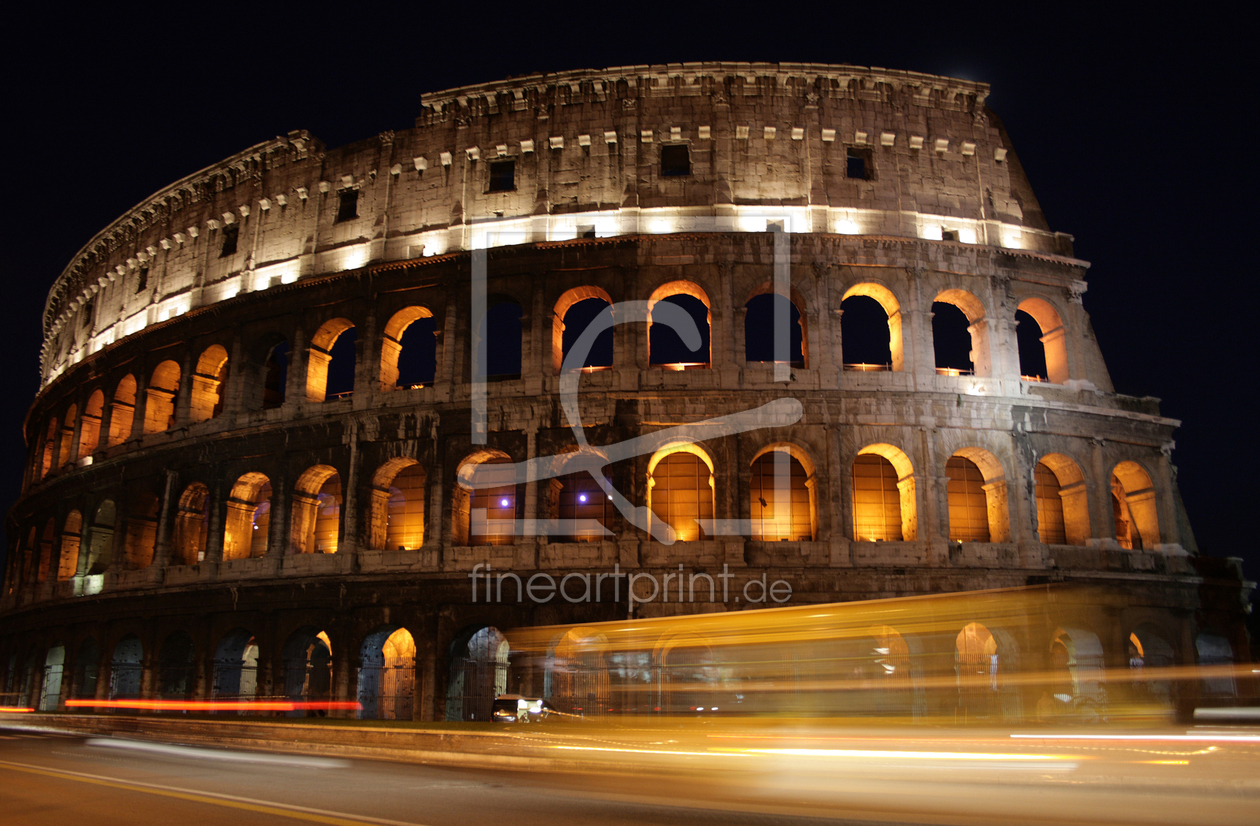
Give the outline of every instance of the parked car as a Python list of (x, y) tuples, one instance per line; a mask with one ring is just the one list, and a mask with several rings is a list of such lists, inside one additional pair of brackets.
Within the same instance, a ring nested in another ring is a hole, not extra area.
[(504, 694), (494, 700), (492, 711), (492, 718), (495, 722), (512, 723), (526, 723), (551, 719), (580, 719), (580, 715), (569, 714), (559, 711), (548, 701), (538, 698), (532, 698), (514, 694)]

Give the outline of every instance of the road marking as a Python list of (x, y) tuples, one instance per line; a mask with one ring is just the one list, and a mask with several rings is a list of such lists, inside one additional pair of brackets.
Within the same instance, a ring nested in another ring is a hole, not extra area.
[(123, 780), (97, 775), (0, 760), (0, 767), (15, 771), (157, 795), (194, 802), (209, 804), (336, 826), (363, 826), (368, 823), (382, 826), (425, 826), (423, 824), (326, 811), (283, 803), (272, 802), (131, 780)]

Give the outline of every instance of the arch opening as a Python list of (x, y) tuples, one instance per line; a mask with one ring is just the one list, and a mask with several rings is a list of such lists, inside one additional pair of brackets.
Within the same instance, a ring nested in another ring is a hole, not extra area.
[(421, 306), (411, 306), (398, 311), (386, 325), (383, 337), (379, 380), (382, 390), (409, 389), (432, 385), (436, 375), (437, 353), (437, 333), (436, 320), (430, 310)]
[(668, 526), (675, 541), (698, 541), (706, 538), (705, 524), (711, 524), (714, 516), (714, 479), (711, 460), (697, 447), (689, 443), (662, 448), (649, 461), (648, 490), (648, 505), (655, 517)]
[(175, 361), (167, 360), (160, 363), (154, 370), (146, 391), (144, 433), (149, 434), (163, 432), (173, 427), (175, 415), (175, 403), (181, 377), (181, 369)]
[(110, 700), (129, 699), (139, 699), (143, 666), (143, 646), (137, 635), (129, 634), (122, 638), (116, 645), (111, 659), (109, 696)]
[(274, 409), (282, 406), (285, 402), (290, 358), (290, 348), (288, 342), (283, 339), (270, 348), (264, 363), (263, 388), (263, 398), (262, 405), (263, 409)]
[(212, 685), (212, 695), (215, 699), (243, 701), (253, 700), (257, 694), (259, 650), (255, 637), (246, 629), (237, 628), (224, 635), (216, 649)]
[(291, 543), (294, 553), (304, 554), (317, 553), (333, 554), (338, 551), (341, 522), (342, 491), (340, 477), (335, 468), (327, 465), (317, 465), (305, 471), (295, 484), (292, 497), (291, 518)]
[[(282, 650), (284, 677), (284, 696), (295, 702), (317, 702), (330, 700), (332, 686), (333, 654), (327, 633), (309, 625), (297, 630), (290, 635)], [(315, 716), (315, 712), (297, 710), (287, 712), (287, 716)], [(324, 716), (326, 712), (320, 711), (318, 716)]]
[[(765, 292), (753, 296), (745, 303), (745, 360), (750, 363), (778, 363), (800, 368), (806, 367), (804, 321), (798, 304), (787, 297), (773, 292)], [(777, 338), (774, 331), (785, 316), (787, 320), (788, 330), (788, 348), (786, 353), (776, 353)]]
[(779, 447), (764, 451), (752, 462), (750, 484), (750, 510), (753, 530), (751, 539), (763, 541), (813, 541), (817, 534), (818, 515), (814, 493), (815, 479), (798, 458), (785, 448)]
[(259, 472), (250, 472), (241, 476), (233, 486), (228, 498), (223, 550), (223, 560), (265, 556), (269, 545), (270, 517), (272, 489), (268, 477)]
[[(1066, 336), (1061, 315), (1051, 303), (1041, 298), (1028, 298), (1018, 304), (1016, 315), (1021, 374), (1042, 376), (1052, 384), (1065, 384), (1069, 378), (1067, 357)], [(1027, 350), (1029, 361), (1026, 369), (1024, 356)], [(1044, 365), (1044, 372), (1036, 373), (1035, 369)]]
[(458, 482), (452, 498), (454, 539), (457, 543), (471, 545), (501, 545), (514, 544), (518, 514), (523, 513), (523, 503), (517, 483), (515, 471), (510, 458), (498, 451), (482, 451), (462, 462), (457, 475)]
[(450, 721), (492, 721), (493, 700), (498, 696), (507, 692), (510, 645), (499, 629), (485, 625), (462, 639), (458, 638), (452, 645), (447, 688), (445, 720)]
[(141, 489), (129, 496), (123, 552), (125, 567), (129, 570), (137, 570), (146, 568), (153, 563), (156, 547), (157, 529), (160, 503), (157, 495), (150, 490)]
[(1114, 469), (1111, 479), (1112, 501), (1117, 542), (1124, 548), (1134, 550), (1152, 550), (1161, 543), (1157, 509), (1157, 498), (1153, 483), (1148, 473), (1137, 463), (1131, 460), (1119, 463)]
[(1085, 545), (1090, 535), (1089, 502), (1084, 476), (1076, 462), (1062, 454), (1048, 454), (1040, 459), (1034, 470), (1034, 487), (1037, 509), (1039, 539), (1046, 544)]
[[(555, 371), (559, 373), (575, 342), (590, 325), (602, 316), (611, 319), (612, 315), (611, 301), (603, 291), (596, 288), (586, 288), (595, 295), (566, 303), (566, 299), (579, 290), (571, 290), (558, 302), (553, 321), (553, 364)], [(614, 347), (614, 332), (610, 326), (597, 336), (580, 367), (583, 371), (590, 372), (611, 369), (613, 365)]]
[(195, 649), (191, 638), (185, 631), (174, 631), (163, 641), (159, 654), (159, 670), (158, 689), (159, 697), (163, 699), (188, 699), (195, 689), (194, 670)]
[(106, 447), (111, 447), (121, 444), (130, 437), (134, 422), (137, 387), (137, 383), (133, 376), (128, 375), (119, 381), (111, 401), (110, 418)]
[(89, 534), (88, 553), (86, 573), (90, 575), (102, 574), (112, 563), (113, 559), (114, 536), (116, 517), (116, 508), (113, 501), (107, 499), (100, 504), (94, 514)]
[[(174, 556), (178, 564), (187, 565), (194, 565), (204, 560), (206, 551), (210, 505), (208, 487), (200, 482), (194, 482), (184, 490), (179, 500), (174, 533)], [(156, 520), (152, 529), (156, 536)]]
[(100, 660), (100, 647), (94, 638), (90, 637), (80, 643), (74, 662), (72, 685), (73, 699), (92, 699), (96, 698)]
[(408, 629), (396, 626), (390, 626), (373, 632), (365, 639), (361, 651), (361, 665), (358, 678), (358, 700), (361, 706), (359, 717), (363, 719), (411, 720), (413, 716), (414, 701), (416, 644)]
[(73, 510), (67, 515), (62, 532), (57, 577), (58, 581), (67, 581), (73, 578), (78, 571), (82, 526), (82, 516), (78, 510)]
[(898, 302), (888, 289), (876, 284), (860, 284), (848, 288), (841, 303), (841, 343), (844, 370), (859, 372), (904, 371), (904, 357), (902, 339), (902, 320)]
[(45, 658), (40, 700), (37, 707), (43, 711), (55, 711), (59, 709), (61, 702), (62, 686), (66, 655), (65, 646), (58, 644), (49, 648)]
[(384, 463), (374, 476), (372, 490), (371, 517), (371, 547), (384, 550), (414, 550), (420, 548), (424, 541), (425, 496), (427, 476), (423, 468), (416, 460), (409, 458), (397, 458)]
[(307, 377), (306, 388), (307, 400), (315, 402), (328, 401), (349, 396), (353, 393), (356, 358), (357, 331), (353, 323), (343, 318), (335, 318), (324, 323), (313, 336), (307, 354)]
[(228, 370), (228, 353), (222, 346), (217, 344), (209, 347), (201, 354), (191, 380), (190, 403), (190, 419), (194, 422), (207, 421), (220, 415), (223, 409)]
[(955, 452), (946, 463), (948, 511), (949, 515), (949, 540), (956, 542), (1005, 542), (1009, 540), (1009, 511), (1005, 478), (1000, 464), (993, 455), (979, 448), (969, 447)]
[(80, 427), (80, 435), (77, 453), (78, 458), (88, 456), (95, 452), (99, 446), (100, 432), (104, 410), (104, 392), (97, 388), (90, 396), (85, 406)]

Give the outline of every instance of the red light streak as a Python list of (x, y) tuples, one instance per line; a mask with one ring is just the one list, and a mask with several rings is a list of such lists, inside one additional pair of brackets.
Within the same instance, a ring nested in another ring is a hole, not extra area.
[(18, 707), (0, 707), (0, 713), (29, 713), (34, 712), (34, 708)]
[(66, 708), (102, 708), (165, 711), (252, 711), (361, 710), (361, 704), (354, 701), (191, 701), (166, 700), (66, 700)]

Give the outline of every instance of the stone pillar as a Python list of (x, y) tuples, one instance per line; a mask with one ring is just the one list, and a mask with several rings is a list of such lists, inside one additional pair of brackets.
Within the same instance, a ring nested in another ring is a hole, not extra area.
[(215, 564), (221, 562), (223, 557), (224, 525), (224, 519), (227, 507), (227, 492), (223, 481), (215, 470), (215, 475), (210, 481), (207, 506), (209, 511), (207, 525), (205, 561)]
[(287, 479), (281, 475), (271, 480), (272, 486), (272, 494), (270, 502), (270, 512), (268, 546), (266, 554), (267, 558), (280, 559), (287, 553), (288, 545), (288, 521), (290, 510), (288, 483)]
[[(176, 471), (168, 469), (165, 473), (165, 480), (164, 489), (159, 509), (159, 518), (155, 541), (154, 568), (158, 570), (163, 570), (169, 566), (172, 552), (171, 540), (172, 528), (172, 514), (178, 506), (177, 497), (177, 485), (178, 475)], [(81, 551), (81, 558), (85, 556)]]

